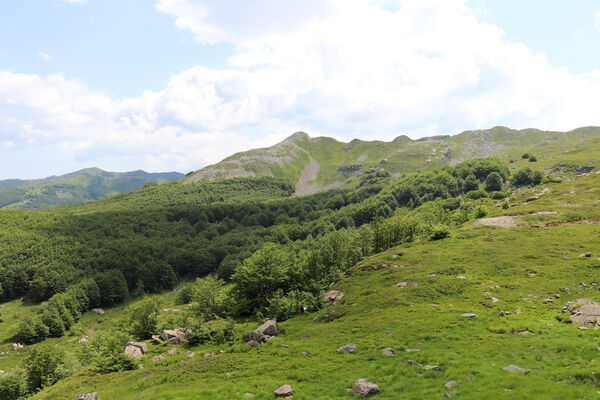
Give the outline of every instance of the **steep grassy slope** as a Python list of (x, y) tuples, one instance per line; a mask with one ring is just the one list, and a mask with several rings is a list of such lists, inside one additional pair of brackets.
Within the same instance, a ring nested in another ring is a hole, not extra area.
[[(309, 159), (313, 158), (319, 164), (319, 173), (314, 183), (317, 191), (345, 185), (350, 186), (355, 184), (359, 175), (372, 168), (383, 169), (398, 176), (422, 170), (428, 170), (476, 158), (497, 157), (516, 168), (527, 164), (528, 160), (520, 159), (524, 152), (534, 152), (538, 159), (539, 166), (548, 169), (555, 167), (559, 158), (563, 162), (586, 163), (600, 159), (600, 128), (593, 127), (577, 129), (569, 132), (549, 132), (532, 129), (514, 130), (503, 127), (496, 127), (488, 130), (468, 131), (452, 136), (441, 136), (412, 140), (405, 136), (400, 136), (390, 142), (353, 140), (349, 143), (338, 142), (334, 139), (324, 137), (310, 138), (306, 133), (298, 132), (279, 144), (268, 149), (257, 149), (236, 154), (216, 164), (201, 169), (187, 179), (187, 183), (225, 178), (253, 176), (273, 176), (285, 179), (294, 184), (298, 181), (304, 168), (309, 165)], [(566, 154), (563, 149), (570, 149)]]
[[(512, 228), (466, 224), (453, 230), (450, 238), (433, 242), (422, 241), (389, 250), (359, 263), (332, 287), (345, 293), (342, 304), (291, 319), (281, 324), (286, 333), (257, 349), (239, 344), (240, 336), (258, 326), (258, 321), (238, 321), (235, 345), (208, 345), (191, 348), (196, 354), (192, 359), (182, 355), (166, 355), (169, 348), (151, 344), (149, 354), (142, 359), (144, 369), (100, 376), (84, 371), (36, 395), (34, 399), (74, 399), (79, 392), (98, 392), (102, 399), (243, 399), (246, 392), (255, 394), (257, 399), (273, 399), (273, 390), (285, 383), (292, 385), (296, 393), (295, 399), (334, 399), (353, 398), (348, 390), (356, 379), (364, 377), (381, 386), (377, 399), (420, 399), (443, 398), (447, 381), (456, 380), (456, 398), (481, 399), (598, 399), (600, 362), (596, 348), (599, 344), (598, 331), (564, 323), (561, 308), (567, 301), (585, 297), (598, 301), (597, 276), (599, 267), (600, 174), (591, 174), (569, 182), (524, 190), (510, 199), (510, 208), (493, 207), (489, 216), (513, 216), (520, 227)], [(77, 351), (77, 339), (91, 328), (96, 332), (118, 323), (123, 313), (120, 307), (101, 318), (88, 315), (77, 324), (75, 336), (60, 341), (71, 353)], [(511, 363), (532, 371), (527, 375), (506, 372), (501, 369)], [(358, 350), (353, 353), (340, 353), (335, 348), (354, 342)], [(7, 358), (0, 358), (0, 369), (14, 365), (12, 352)], [(30, 308), (11, 303), (7, 309), (28, 314)], [(423, 365), (436, 365), (440, 370), (425, 371), (422, 366), (409, 364), (408, 359)], [(393, 347), (398, 354), (394, 357), (383, 356), (382, 348)], [(396, 288), (397, 282), (416, 282), (418, 286), (401, 289)], [(162, 296), (163, 307), (172, 307), (173, 295)], [(153, 363), (150, 359), (157, 354), (166, 354), (164, 361)], [(462, 318), (462, 313), (477, 313), (476, 319)], [(580, 254), (592, 251), (593, 257), (580, 258)], [(511, 315), (499, 317), (500, 310), (510, 311)], [(526, 202), (536, 192), (540, 199)]]
[(148, 182), (162, 183), (179, 179), (185, 175), (176, 172), (164, 173), (149, 173), (142, 171), (136, 171), (121, 173), (104, 171), (97, 168), (89, 168), (60, 176), (56, 176), (35, 180), (6, 180), (0, 181), (0, 208), (38, 210), (56, 206), (72, 205), (103, 198), (115, 194), (138, 189)]

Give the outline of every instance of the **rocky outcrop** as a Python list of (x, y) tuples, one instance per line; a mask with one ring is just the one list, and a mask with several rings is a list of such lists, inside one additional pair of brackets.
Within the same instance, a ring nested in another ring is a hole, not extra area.
[(357, 380), (354, 384), (352, 393), (355, 396), (367, 397), (378, 393), (380, 390), (377, 384), (368, 381), (364, 378), (362, 378)]
[(77, 396), (76, 400), (100, 400), (99, 395), (98, 397), (97, 393), (84, 393), (86, 394), (81, 394)]
[(275, 320), (268, 320), (254, 331), (243, 335), (242, 339), (242, 343), (254, 345), (259, 344), (263, 344), (273, 337), (279, 335), (279, 329)]
[(335, 305), (339, 304), (342, 300), (344, 296), (344, 293), (340, 291), (336, 290), (331, 290), (324, 296), (323, 301), (325, 305)]
[(592, 300), (583, 298), (572, 301), (569, 301), (562, 309), (563, 313), (569, 313), (572, 322), (576, 324), (587, 325), (591, 325), (595, 326), (600, 325), (600, 305)]
[[(183, 345), (187, 343), (187, 334), (193, 332), (189, 329), (183, 328), (177, 328), (173, 330), (162, 330), (158, 338), (164, 343), (171, 345)], [(153, 339), (156, 340), (154, 337), (153, 335)]]

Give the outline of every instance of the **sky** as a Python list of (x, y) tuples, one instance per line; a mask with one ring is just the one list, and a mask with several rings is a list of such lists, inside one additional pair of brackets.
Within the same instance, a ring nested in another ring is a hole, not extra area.
[(600, 2), (589, 0), (301, 0), (0, 0), (0, 178), (37, 178), (93, 166), (113, 171), (136, 170), (189, 172), (239, 151), (273, 145), (296, 131), (348, 141), (354, 138), (389, 140), (404, 133), (413, 138), (500, 126), (564, 131), (600, 123)]

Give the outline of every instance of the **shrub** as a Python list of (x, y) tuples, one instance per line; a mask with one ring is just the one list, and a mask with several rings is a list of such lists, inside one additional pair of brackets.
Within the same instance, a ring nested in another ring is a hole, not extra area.
[(191, 330), (193, 331), (187, 335), (189, 345), (192, 346), (209, 343), (219, 344), (228, 343), (232, 344), (234, 340), (234, 332), (235, 322), (230, 319), (218, 319), (200, 325)]
[(465, 193), (479, 189), (479, 182), (475, 175), (471, 174), (466, 177), (464, 181), (463, 190)]
[(524, 159), (528, 159), (530, 156), (530, 154), (529, 153), (525, 153), (521, 156), (523, 160)]
[(49, 336), (49, 328), (44, 324), (40, 318), (36, 316), (37, 317), (32, 318), (26, 317), (22, 318), (18, 325), (17, 332), (14, 337), (14, 340), (19, 343), (29, 344), (33, 344), (41, 341), (45, 339)]
[(488, 194), (483, 190), (479, 189), (477, 190), (473, 190), (468, 192), (465, 196), (467, 198), (475, 200), (488, 197)]
[(157, 329), (159, 308), (160, 308), (159, 299), (155, 296), (148, 297), (133, 304), (129, 307), (129, 331), (138, 339), (142, 340), (149, 339)]
[(278, 291), (269, 301), (269, 304), (265, 311), (265, 316), (281, 321), (285, 320), (304, 311), (304, 306), (309, 311), (313, 311), (319, 309), (320, 302), (318, 298), (311, 293), (298, 291), (297, 290), (289, 293), (284, 296), (282, 292)]
[(546, 174), (548, 175), (545, 175), (541, 182), (542, 184), (555, 183), (561, 183), (563, 180), (560, 178), (550, 174)]
[(499, 173), (494, 171), (490, 173), (487, 177), (485, 181), (485, 190), (488, 192), (493, 192), (502, 190), (503, 180)]
[(224, 282), (212, 275), (206, 277), (197, 279), (192, 291), (192, 301), (194, 304), (192, 311), (199, 317), (206, 321), (218, 318), (225, 317), (230, 308), (230, 290), (226, 288)]
[(124, 354), (123, 350), (129, 339), (126, 333), (119, 331), (107, 331), (95, 334), (85, 345), (80, 356), (83, 360), (93, 363), (97, 373), (104, 374), (112, 372), (116, 372), (137, 369), (137, 360)]
[(450, 236), (450, 230), (448, 226), (446, 225), (437, 225), (432, 228), (429, 236), (431, 241), (432, 240), (440, 240), (446, 238)]
[(178, 305), (182, 305), (190, 303), (193, 301), (194, 285), (193, 283), (187, 283), (179, 291), (176, 296), (175, 300), (175, 304)]
[(487, 211), (484, 206), (478, 205), (475, 211), (475, 218), (482, 218), (486, 216), (487, 215)]
[(508, 193), (503, 191), (495, 191), (490, 193), (490, 198), (494, 199), (495, 200), (501, 200), (507, 197), (508, 197)]
[(63, 364), (64, 356), (64, 352), (56, 346), (45, 346), (34, 347), (30, 351), (26, 361), (26, 380), (29, 391), (34, 392), (44, 387), (52, 385), (58, 381), (62, 377), (59, 373), (59, 367)]
[(537, 162), (537, 158), (533, 155), (530, 156), (528, 161), (531, 162)]
[(24, 399), (27, 393), (26, 378), (25, 373), (22, 369), (18, 369), (12, 373), (1, 375), (0, 378), (0, 400), (17, 400)]

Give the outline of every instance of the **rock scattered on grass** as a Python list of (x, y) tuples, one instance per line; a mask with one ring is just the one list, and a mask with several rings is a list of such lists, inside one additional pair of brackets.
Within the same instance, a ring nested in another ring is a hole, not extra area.
[(169, 350), (168, 353), (170, 355), (174, 355), (178, 353), (178, 349), (177, 348), (173, 348)]
[(491, 297), (490, 300), (492, 303), (496, 303), (500, 301), (500, 299), (496, 297)]
[(162, 355), (157, 355), (152, 358), (152, 362), (158, 362), (163, 360), (166, 358)]
[(444, 384), (444, 385), (447, 389), (451, 389), (457, 386), (457, 382), (453, 380), (451, 380)]
[(254, 345), (263, 344), (273, 337), (278, 335), (279, 329), (275, 320), (268, 320), (254, 331), (247, 334), (243, 335), (242, 339), (242, 343)]
[(503, 310), (499, 312), (499, 316), (502, 317), (510, 315), (510, 312), (509, 311), (505, 311)]
[(438, 366), (434, 365), (425, 365), (423, 368), (424, 371), (435, 371), (439, 372), (440, 370), (440, 368)]
[(291, 399), (294, 395), (294, 391), (290, 385), (286, 384), (281, 386), (277, 389), (274, 392), (275, 397), (282, 397), (287, 399)]
[(520, 373), (525, 375), (529, 373), (530, 371), (531, 370), (524, 369), (515, 365), (510, 365), (508, 366), (503, 368), (503, 370), (507, 372)]
[(407, 348), (405, 351), (409, 353), (416, 352), (420, 352), (420, 349), (412, 348)]
[(587, 252), (587, 253), (580, 254), (579, 257), (582, 258), (590, 258), (592, 257), (592, 253), (591, 252)]
[(245, 393), (244, 397), (249, 398), (254, 398), (255, 396), (254, 394), (250, 393)]
[(396, 351), (392, 348), (384, 348), (382, 351), (383, 355), (388, 356), (394, 356), (396, 355)]
[(342, 300), (344, 296), (344, 293), (340, 291), (336, 290), (331, 290), (324, 296), (323, 301), (325, 305), (335, 305), (339, 304)]
[(569, 313), (572, 322), (576, 324), (585, 325), (600, 325), (600, 305), (589, 299), (582, 298), (576, 300), (567, 302), (562, 309), (563, 313)]
[(192, 351), (186, 351), (185, 355), (190, 358), (194, 357), (195, 353)]
[(396, 288), (400, 289), (412, 287), (415, 287), (419, 284), (416, 282), (400, 282), (396, 284)]
[(423, 365), (413, 360), (409, 360), (411, 359), (407, 360), (407, 363), (412, 366), (421, 366)]
[(337, 351), (346, 352), (353, 352), (355, 351), (357, 347), (356, 344), (351, 343), (343, 346), (337, 349)]
[(464, 318), (476, 318), (477, 316), (477, 314), (473, 313), (463, 313), (462, 316)]
[(97, 393), (85, 393), (77, 396), (76, 400), (100, 400), (99, 395), (98, 397)]
[(369, 382), (364, 378), (362, 378), (357, 380), (354, 384), (352, 393), (355, 396), (367, 397), (378, 393), (380, 390), (379, 386), (375, 383)]
[(519, 309), (518, 309), (514, 311), (514, 314), (517, 315), (521, 314), (523, 312)]

